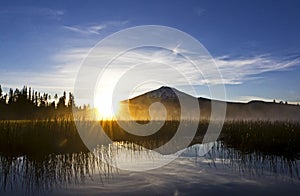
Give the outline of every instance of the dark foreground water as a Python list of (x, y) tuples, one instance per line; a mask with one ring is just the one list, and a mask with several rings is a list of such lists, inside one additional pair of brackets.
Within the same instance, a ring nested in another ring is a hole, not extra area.
[[(53, 154), (45, 156), (18, 156), (0, 155), (0, 170), (1, 174), (0, 185), (0, 195), (109, 195), (123, 194), (130, 195), (203, 195), (296, 195), (300, 195), (300, 183), (298, 169), (300, 165), (299, 160), (287, 158), (283, 156), (253, 152), (249, 153), (232, 148), (227, 147), (220, 142), (206, 144), (195, 144), (187, 149), (173, 154), (163, 155), (129, 143), (115, 143), (110, 146), (100, 147), (93, 153)], [(167, 163), (179, 154), (180, 156), (164, 166), (145, 171), (138, 171), (147, 168), (155, 167), (162, 162)], [(203, 156), (203, 150), (210, 145), (214, 147), (208, 153)]]

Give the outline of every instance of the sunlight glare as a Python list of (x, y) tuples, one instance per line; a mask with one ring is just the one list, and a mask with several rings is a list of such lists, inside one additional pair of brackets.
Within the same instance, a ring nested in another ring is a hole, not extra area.
[(115, 115), (117, 114), (119, 107), (119, 102), (117, 101), (114, 103), (113, 103), (111, 94), (107, 92), (107, 93), (104, 94), (102, 93), (97, 96), (95, 102), (95, 106), (97, 110), (97, 120), (111, 120), (115, 119)]

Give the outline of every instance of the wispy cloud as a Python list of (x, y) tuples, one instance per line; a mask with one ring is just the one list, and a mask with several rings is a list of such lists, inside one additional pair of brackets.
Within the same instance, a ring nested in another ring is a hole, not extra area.
[(52, 94), (56, 93), (60, 93), (65, 90), (68, 91), (73, 91), (73, 88), (77, 73), (80, 66), (81, 61), (84, 57), (86, 50), (83, 51), (78, 49), (74, 50), (68, 50), (68, 52), (62, 53), (60, 55), (56, 55), (52, 58), (52, 62), (47, 64), (43, 70), (39, 70), (29, 69), (28, 70), (20, 69), (9, 70), (0, 68), (0, 84), (5, 88), (20, 88), (24, 85), (30, 86), (36, 90)]
[(86, 35), (90, 35), (94, 34), (99, 35), (101, 31), (109, 27), (121, 27), (129, 23), (127, 22), (129, 21), (109, 21), (98, 24), (84, 25), (64, 25), (63, 28), (73, 32), (82, 34)]
[(62, 27), (73, 32), (83, 34), (89, 35), (92, 34), (98, 34), (96, 35), (100, 34), (100, 31), (106, 28), (106, 25), (94, 25), (85, 27), (75, 26), (66, 26), (66, 25)]
[(53, 70), (46, 72), (38, 72), (31, 70), (26, 71), (22, 70), (6, 71), (0, 70), (1, 74), (1, 78), (0, 83), (4, 89), (11, 88), (22, 88), (23, 84), (29, 86), (38, 91), (43, 92), (49, 93), (53, 95), (55, 93), (62, 93), (62, 91), (73, 91), (73, 87), (75, 79), (76, 73), (75, 69), (73, 73), (69, 68), (66, 72), (65, 69), (56, 69), (58, 70)]
[[(294, 66), (300, 65), (300, 58), (290, 59), (287, 60), (275, 58), (270, 55), (259, 55), (259, 56), (239, 58), (240, 59), (235, 59), (228, 56), (218, 57), (214, 59), (221, 72), (223, 79), (226, 84), (240, 84), (246, 81), (257, 77), (257, 75), (267, 72), (277, 71), (281, 71), (286, 70)], [(262, 77), (264, 76), (259, 76)]]
[[(271, 55), (261, 55), (252, 57), (234, 58), (229, 56), (215, 57), (214, 61), (218, 67), (223, 78), (214, 78), (215, 74), (209, 75), (210, 64), (206, 64), (207, 59), (202, 59), (201, 66), (202, 71), (207, 72), (208, 77), (204, 78), (202, 75), (195, 71), (195, 67), (177, 54), (180, 50), (180, 46), (174, 45), (175, 51), (146, 49), (136, 50), (130, 51), (116, 59), (106, 70), (106, 74), (104, 74), (102, 84), (108, 88), (113, 88), (121, 77), (127, 73), (126, 82), (131, 83), (153, 79), (151, 83), (140, 86), (134, 93), (130, 92), (125, 92), (124, 94), (129, 93), (133, 96), (146, 91), (152, 88), (153, 89), (163, 84), (155, 81), (168, 81), (167, 85), (177, 87), (186, 85), (187, 81), (192, 85), (198, 85), (203, 86), (207, 84), (242, 84), (254, 78), (263, 79), (264, 77), (263, 73), (274, 71), (280, 71), (289, 69), (300, 64), (300, 58), (289, 58), (284, 60), (272, 57)], [(99, 52), (89, 53), (90, 49), (91, 48), (74, 48), (61, 52), (53, 57), (53, 65), (50, 65), (51, 69), (46, 72), (22, 71), (24, 70), (8, 72), (8, 71), (0, 70), (2, 74), (0, 83), (8, 87), (20, 86), (24, 84), (30, 85), (37, 89), (47, 89), (51, 92), (66, 89), (72, 91), (81, 64), (85, 58), (89, 55), (88, 61), (85, 61), (85, 66), (93, 72), (103, 68), (109, 60), (109, 54), (114, 52), (115, 48), (105, 48), (105, 53)], [(235, 99), (239, 101), (248, 101), (255, 98), (250, 95), (246, 97), (236, 97)], [(271, 101), (266, 98), (256, 98), (268, 101)], [(87, 81), (90, 77), (87, 73)], [(121, 99), (125, 98), (120, 96)]]
[[(104, 75), (102, 75), (102, 85), (111, 89), (118, 83), (120, 78), (127, 74), (126, 81), (122, 84), (124, 85), (144, 80), (153, 81), (148, 86), (147, 83), (140, 86), (131, 96), (135, 96), (148, 90), (153, 89), (163, 84), (167, 81), (166, 85), (178, 87), (187, 85), (187, 81), (192, 85), (222, 84), (242, 84), (255, 78), (262, 80), (264, 76), (260, 74), (272, 71), (282, 71), (293, 67), (300, 64), (300, 58), (285, 60), (276, 59), (270, 55), (261, 55), (253, 57), (236, 59), (229, 56), (216, 57), (214, 61), (218, 67), (222, 77), (216, 77), (215, 72), (210, 73), (210, 63), (206, 64), (207, 59), (203, 59), (203, 62), (200, 62), (202, 71), (206, 73), (207, 78), (197, 72), (192, 64), (183, 58), (178, 57), (176, 52), (180, 52), (180, 48), (173, 46), (179, 51), (174, 52), (166, 50), (161, 50), (145, 49), (130, 51), (116, 59), (106, 69)], [(103, 68), (109, 60), (106, 54), (113, 53), (114, 48), (106, 48), (104, 53), (99, 51), (89, 55), (89, 60), (85, 66), (89, 67), (92, 71)], [(67, 60), (69, 65), (74, 64), (73, 61), (77, 61), (78, 66), (80, 63), (80, 59), (86, 57), (90, 48), (82, 48), (70, 50), (63, 54), (59, 55), (57, 60)], [(65, 70), (73, 68), (65, 66)], [(160, 83), (155, 81), (162, 81)]]
[(5, 9), (0, 10), (0, 15), (25, 15), (29, 16), (46, 17), (50, 19), (61, 20), (65, 13), (65, 11), (63, 10), (52, 9), (44, 7), (26, 6), (20, 6), (16, 7), (9, 7)]

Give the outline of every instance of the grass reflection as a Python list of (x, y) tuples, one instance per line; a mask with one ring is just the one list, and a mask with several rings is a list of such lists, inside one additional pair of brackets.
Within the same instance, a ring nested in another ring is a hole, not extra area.
[[(17, 192), (36, 193), (41, 193), (60, 187), (66, 187), (72, 184), (83, 184), (88, 178), (101, 181), (107, 180), (118, 171), (115, 166), (117, 158), (134, 159), (140, 158), (150, 160), (154, 157), (149, 149), (154, 149), (163, 145), (173, 136), (178, 126), (178, 122), (167, 121), (158, 132), (150, 136), (144, 137), (131, 135), (124, 130), (114, 121), (101, 122), (108, 136), (115, 142), (111, 145), (105, 146), (99, 144), (93, 153), (88, 151), (77, 132), (74, 122), (70, 121), (0, 121), (0, 181), (1, 191), (13, 190)], [(288, 177), (292, 179), (299, 179), (300, 132), (300, 124), (295, 122), (259, 121), (239, 121), (225, 123), (218, 141), (205, 157), (211, 166), (222, 165), (225, 169), (229, 168), (243, 175), (260, 176), (270, 175)], [(187, 151), (193, 151), (192, 157), (197, 157), (201, 149), (199, 147), (208, 125), (209, 121), (203, 121), (199, 124), (197, 132)], [(173, 153), (182, 147), (175, 142)], [(193, 122), (186, 121), (186, 127)], [(86, 121), (86, 127), (91, 122)]]

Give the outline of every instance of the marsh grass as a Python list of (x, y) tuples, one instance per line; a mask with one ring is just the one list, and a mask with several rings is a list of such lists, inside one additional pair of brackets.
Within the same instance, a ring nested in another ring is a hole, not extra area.
[[(88, 150), (82, 141), (77, 131), (74, 121), (68, 120), (29, 120), (27, 121), (0, 121), (0, 154), (5, 154), (17, 156), (26, 155), (33, 156), (42, 154), (47, 155), (52, 153), (59, 154), (82, 152), (88, 152)], [(253, 153), (260, 153), (268, 155), (274, 155), (283, 156), (292, 159), (299, 159), (300, 153), (300, 122), (265, 121), (229, 121), (225, 122), (218, 140), (222, 141), (227, 148), (234, 148), (246, 154)], [(177, 130), (179, 125), (179, 121), (166, 121), (163, 125), (160, 130), (149, 136), (139, 136), (131, 134), (125, 130), (115, 121), (100, 121), (99, 123), (102, 127), (109, 138), (114, 141), (119, 142), (131, 142), (140, 145), (149, 149), (154, 149), (163, 145), (173, 137)], [(210, 121), (200, 121), (197, 132), (190, 145), (201, 143)], [(184, 126), (188, 129), (190, 124), (195, 123), (192, 121), (184, 121)], [(88, 126), (94, 122), (83, 121)], [(180, 143), (180, 141), (177, 141), (173, 144)], [(137, 122), (140, 123), (147, 123), (145, 122)]]
[(0, 153), (18, 156), (25, 155), (33, 156), (38, 155), (47, 155), (53, 153), (63, 153), (84, 152), (88, 152), (88, 150), (83, 143), (78, 133), (74, 122), (66, 120), (31, 120), (25, 121), (21, 120), (17, 121), (13, 121), (0, 121)]
[[(0, 121), (0, 170), (1, 174), (0, 181), (1, 190), (13, 189), (17, 187), (30, 193), (50, 190), (54, 187), (66, 186), (69, 184), (84, 183), (86, 178), (93, 178), (94, 174), (99, 174), (100, 180), (109, 178), (112, 173), (116, 172), (112, 166), (117, 153), (108, 147), (99, 145), (96, 152), (89, 152), (78, 134), (75, 123), (70, 120), (54, 120)], [(264, 175), (269, 172), (286, 175), (299, 179), (298, 167), (300, 151), (300, 124), (296, 122), (264, 121), (226, 121), (218, 141), (211, 151), (205, 156), (212, 160), (210, 164), (214, 165), (214, 161), (221, 161), (224, 167), (232, 168), (242, 174), (259, 175)], [(141, 151), (141, 146), (148, 149), (154, 149), (161, 146), (173, 137), (179, 125), (179, 121), (166, 121), (160, 130), (154, 134), (146, 137), (132, 135), (121, 128), (116, 121), (100, 121), (99, 123), (104, 129), (108, 136), (119, 145), (133, 151)], [(190, 145), (200, 144), (210, 121), (201, 121), (196, 134)], [(192, 121), (184, 121), (187, 128)], [(86, 126), (93, 122), (86, 121)]]
[(238, 149), (240, 151), (245, 154), (258, 153), (266, 155), (274, 155), (286, 157), (288, 159), (300, 159), (300, 126), (299, 122), (291, 122), (269, 121), (232, 121), (225, 123), (220, 136), (219, 139), (223, 142), (226, 147)]
[(211, 150), (205, 155), (206, 159), (211, 167), (215, 167), (217, 168), (221, 166), (224, 169), (228, 169), (238, 173), (242, 176), (248, 176), (256, 178), (272, 177), (279, 178), (284, 180), (297, 181), (300, 179), (299, 170), (299, 159), (291, 159), (290, 157), (280, 156), (275, 154), (267, 153), (269, 154), (258, 152), (246, 153), (237, 149), (229, 147), (221, 141), (215, 143)]
[(86, 179), (95, 180), (102, 182), (109, 179), (114, 172), (115, 174), (115, 168), (107, 164), (90, 152), (88, 153), (81, 152), (79, 153), (55, 154), (49, 154), (48, 156), (40, 157), (35, 157), (23, 156), (19, 157), (5, 156), (0, 156), (0, 174), (1, 172), (0, 181), (0, 191), (5, 191), (22, 192), (29, 195), (36, 194), (36, 193), (41, 194), (44, 192), (50, 191), (54, 188), (67, 188), (68, 185), (84, 184)]

